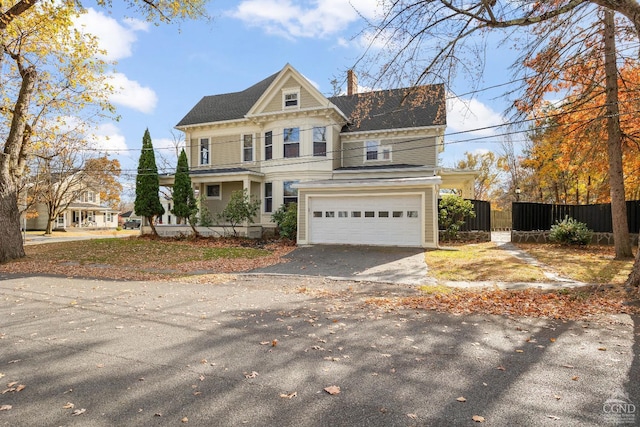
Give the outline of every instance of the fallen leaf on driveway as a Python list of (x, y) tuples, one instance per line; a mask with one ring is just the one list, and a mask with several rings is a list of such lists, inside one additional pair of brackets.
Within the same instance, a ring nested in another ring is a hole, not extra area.
[(416, 419), (418, 418), (417, 415), (418, 414), (410, 413), (406, 415), (408, 416), (408, 417), (412, 419)]
[(331, 395), (335, 395), (340, 393), (340, 388), (341, 387), (333, 385), (335, 386), (331, 386), (324, 388), (324, 392), (325, 391)]
[(250, 372), (252, 373), (244, 373), (245, 378), (256, 378), (259, 374), (255, 371)]
[(580, 376), (575, 376), (573, 377), (572, 378), (573, 381), (578, 381), (579, 377)]
[(516, 349), (518, 350), (515, 350), (515, 352), (519, 353), (523, 353), (524, 351), (520, 349)]
[(560, 400), (561, 398), (561, 396), (559, 395), (554, 395), (554, 397), (556, 400)]
[(552, 415), (547, 415), (548, 418), (555, 420), (559, 420), (560, 418), (556, 416)]
[(459, 396), (456, 400), (459, 402), (466, 402), (466, 398), (465, 398), (461, 396), (460, 398)]
[(607, 351), (607, 348), (605, 347), (599, 347), (598, 350), (601, 351)]
[(260, 345), (267, 345), (271, 343), (268, 341), (262, 341), (261, 340)]
[(84, 408), (80, 409), (77, 409), (72, 412), (72, 416), (78, 416), (84, 414), (86, 411), (86, 409)]
[(69, 402), (67, 402), (63, 407), (63, 409), (72, 409), (76, 406), (73, 403)]
[(481, 423), (485, 421), (485, 418), (481, 416), (477, 415), (474, 415), (472, 418), (473, 421)]
[(506, 371), (506, 368), (502, 366), (499, 366), (496, 368), (497, 370)]
[(1, 405), (0, 407), (0, 411), (7, 411), (12, 409), (12, 406), (10, 405), (4, 404), (6, 405)]
[(286, 398), (290, 399), (294, 397), (297, 397), (297, 392), (294, 392), (290, 393), (284, 393), (280, 394), (281, 399), (282, 398)]
[(185, 417), (183, 418), (182, 418), (181, 422), (184, 423), (188, 423), (188, 419), (189, 418)]

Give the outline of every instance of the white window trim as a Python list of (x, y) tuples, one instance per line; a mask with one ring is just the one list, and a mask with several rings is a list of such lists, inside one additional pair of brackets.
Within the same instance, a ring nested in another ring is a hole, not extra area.
[[(300, 105), (301, 101), (300, 96), (300, 89), (301, 88), (297, 87), (296, 88), (292, 88), (282, 89), (282, 109), (285, 110), (289, 110), (300, 109)], [(297, 103), (293, 106), (286, 106), (286, 95), (296, 94)]]
[[(204, 190), (206, 199), (211, 200), (221, 200), (222, 198), (222, 187), (221, 183), (207, 183), (205, 184), (204, 185)], [(220, 189), (219, 194), (218, 196), (209, 196), (208, 193), (208, 186), (212, 186), (214, 185), (218, 185)]]
[[(274, 156), (274, 131), (272, 130), (267, 130), (263, 133), (262, 137), (264, 139), (262, 144), (264, 148), (263, 157), (264, 161), (268, 161), (273, 160)], [(271, 150), (271, 155), (270, 159), (266, 159), (266, 146), (267, 148), (266, 141), (266, 137), (268, 132), (271, 132), (271, 146), (270, 144)]]
[[(364, 143), (364, 162), (392, 162), (392, 149), (390, 145), (381, 145), (380, 140), (365, 140)], [(368, 159), (367, 156), (368, 151), (367, 148), (367, 142), (375, 142), (377, 145), (377, 159)], [(389, 158), (387, 159), (382, 158), (385, 150), (388, 150), (389, 154)]]
[[(198, 138), (198, 162), (199, 166), (211, 165), (212, 158), (211, 145), (211, 138), (205, 137), (207, 138)], [(202, 155), (201, 151), (202, 145), (202, 140), (203, 140), (205, 139), (207, 140), (208, 158), (208, 163), (202, 163)]]
[[(256, 152), (255, 148), (256, 144), (255, 139), (255, 135), (252, 133), (246, 133), (241, 135), (241, 144), (240, 142), (241, 150), (241, 157), (242, 163), (255, 163), (256, 161)], [(251, 136), (251, 139), (252, 160), (247, 161), (244, 157), (244, 139), (246, 135)]]

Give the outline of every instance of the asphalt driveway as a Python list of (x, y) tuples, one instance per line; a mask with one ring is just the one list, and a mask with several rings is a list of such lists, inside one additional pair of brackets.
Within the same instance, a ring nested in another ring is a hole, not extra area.
[(214, 284), (103, 281), (45, 277), (0, 277), (0, 425), (23, 426), (311, 426), (472, 426), (481, 418), (486, 426), (604, 426), (622, 419), (610, 410), (613, 403), (629, 409), (640, 403), (639, 319), (619, 315), (612, 323), (574, 322), (494, 316), (458, 316), (422, 311), (387, 310), (363, 302), (399, 291), (409, 292), (411, 287), (291, 276), (236, 276)]
[(429, 278), (424, 255), (424, 249), (414, 248), (363, 246), (329, 245), (300, 246), (285, 256), (286, 262), (259, 269), (252, 270), (250, 273), (288, 275), (319, 276), (347, 280), (384, 282), (391, 283), (417, 285), (431, 282), (433, 279)]

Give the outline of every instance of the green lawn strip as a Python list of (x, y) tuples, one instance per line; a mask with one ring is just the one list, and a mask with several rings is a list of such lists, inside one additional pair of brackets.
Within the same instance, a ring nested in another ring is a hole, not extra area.
[(139, 266), (149, 263), (161, 264), (171, 266), (193, 261), (204, 261), (223, 258), (247, 258), (252, 259), (270, 255), (270, 251), (248, 247), (239, 247), (227, 246), (213, 247), (202, 245), (192, 245), (187, 242), (183, 242), (129, 238), (119, 239), (100, 239), (30, 246), (27, 250), (28, 259), (39, 258), (56, 261), (66, 261), (77, 262), (81, 264), (102, 264), (114, 266)]

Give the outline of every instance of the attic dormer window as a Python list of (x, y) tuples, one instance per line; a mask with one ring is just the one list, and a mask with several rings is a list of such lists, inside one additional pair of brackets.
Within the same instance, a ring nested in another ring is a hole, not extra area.
[(299, 106), (299, 90), (297, 89), (295, 90), (290, 90), (283, 92), (283, 106), (285, 109), (298, 108)]

